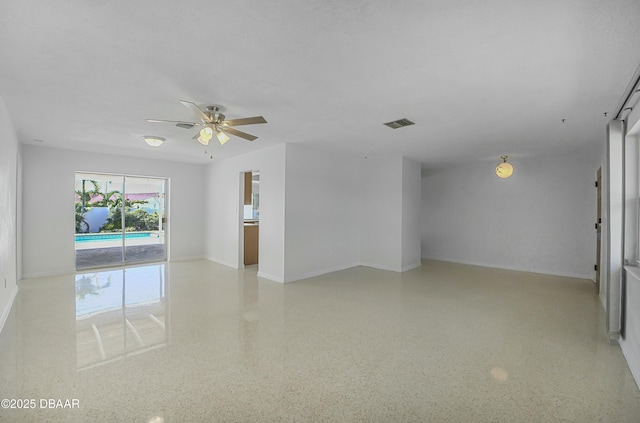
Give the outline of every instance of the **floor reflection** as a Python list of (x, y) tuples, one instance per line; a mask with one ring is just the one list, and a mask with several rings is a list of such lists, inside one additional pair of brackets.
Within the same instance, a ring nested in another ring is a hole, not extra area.
[(107, 363), (132, 354), (137, 354), (163, 346), (167, 343), (167, 300), (168, 294), (165, 264), (143, 266), (78, 274), (75, 281), (76, 297), (76, 334), (77, 368), (83, 370)]

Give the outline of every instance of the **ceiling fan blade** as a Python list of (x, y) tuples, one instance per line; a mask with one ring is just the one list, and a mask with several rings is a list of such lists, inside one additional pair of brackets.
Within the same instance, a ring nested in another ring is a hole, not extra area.
[(180, 101), (184, 106), (190, 110), (200, 119), (204, 122), (208, 123), (212, 123), (212, 119), (197, 105), (195, 103), (181, 100)]
[(148, 119), (147, 118), (147, 122), (156, 123), (173, 123), (177, 124), (175, 126), (185, 129), (190, 129), (196, 125), (201, 126), (202, 124), (197, 123), (193, 122), (175, 121), (166, 120)]
[(230, 127), (226, 127), (220, 128), (219, 126), (219, 130), (223, 132), (243, 138), (249, 141), (253, 141), (259, 137), (257, 137), (252, 135), (241, 131), (239, 131)]
[(247, 125), (267, 123), (267, 122), (263, 116), (254, 116), (256, 117), (243, 118), (239, 119), (225, 120), (220, 123), (224, 126), (234, 126)]
[(150, 119), (146, 119), (147, 122), (156, 123), (166, 123), (185, 124), (196, 125), (196, 123), (192, 122), (178, 121), (168, 120)]

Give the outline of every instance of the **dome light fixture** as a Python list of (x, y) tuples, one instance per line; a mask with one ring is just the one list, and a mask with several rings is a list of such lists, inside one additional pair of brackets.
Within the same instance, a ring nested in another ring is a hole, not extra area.
[(498, 164), (495, 170), (496, 174), (499, 178), (504, 179), (509, 178), (513, 173), (513, 169), (514, 171), (512, 164), (511, 164), (507, 162), (508, 156), (504, 154), (501, 158), (502, 162)]
[(154, 147), (158, 147), (163, 144), (164, 140), (166, 139), (161, 137), (155, 136), (148, 136), (148, 135), (142, 137), (149, 146)]

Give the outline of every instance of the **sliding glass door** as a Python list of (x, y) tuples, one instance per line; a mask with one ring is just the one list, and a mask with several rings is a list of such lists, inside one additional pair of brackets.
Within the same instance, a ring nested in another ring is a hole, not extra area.
[(159, 178), (149, 178), (107, 174), (85, 173), (77, 172), (75, 184), (75, 236), (76, 268), (80, 269), (141, 262), (162, 261), (166, 259), (165, 235), (165, 202), (166, 180)]
[(125, 261), (129, 262), (154, 261), (161, 261), (166, 259), (164, 226), (165, 218), (165, 183), (164, 179), (135, 177), (125, 177), (125, 213), (124, 218), (126, 233), (124, 240), (125, 250)]
[(113, 265), (122, 263), (124, 251), (123, 246), (123, 229), (115, 214), (122, 202), (122, 192), (124, 185), (124, 177), (120, 175), (112, 175), (81, 173), (76, 173), (75, 188), (75, 239), (76, 269)]

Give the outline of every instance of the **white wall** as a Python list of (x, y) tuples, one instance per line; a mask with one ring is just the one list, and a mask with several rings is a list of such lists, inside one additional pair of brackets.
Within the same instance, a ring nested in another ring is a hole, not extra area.
[(621, 348), (636, 382), (640, 388), (640, 306), (640, 276), (640, 272), (638, 268), (626, 268), (626, 297), (625, 336), (619, 340)]
[(235, 268), (242, 267), (239, 251), (242, 247), (240, 228), (243, 208), (241, 197), (243, 179), (241, 173), (248, 171), (260, 171), (260, 211), (258, 275), (270, 279), (283, 282), (285, 277), (284, 266), (284, 248), (285, 226), (284, 218), (285, 196), (285, 144), (279, 145), (207, 165), (205, 181), (205, 197), (204, 238), (205, 258)]
[(624, 125), (622, 121), (612, 120), (608, 126), (606, 143), (607, 147), (607, 197), (604, 203), (608, 210), (605, 231), (608, 250), (604, 257), (607, 262), (608, 273), (607, 278), (606, 306), (607, 312), (606, 326), (609, 338), (613, 342), (619, 338), (621, 324), (621, 310), (624, 244), (624, 213), (625, 203), (624, 180)]
[(135, 158), (25, 145), (23, 149), (23, 181), (24, 187), (23, 210), (23, 269), (24, 277), (32, 277), (73, 272), (75, 268), (74, 233), (74, 209), (75, 171), (81, 171), (163, 177), (170, 178), (168, 197), (169, 201), (168, 217), (169, 221), (170, 259), (175, 260), (203, 257), (202, 233), (205, 216), (203, 208), (205, 166), (201, 165)]
[(360, 254), (361, 265), (392, 271), (404, 271), (421, 266), (420, 245), (421, 197), (421, 171), (419, 163), (399, 156), (369, 155), (361, 161), (361, 181)]
[(287, 144), (286, 149), (285, 266), (285, 283), (358, 265), (360, 260), (360, 228), (358, 223), (360, 215), (360, 165), (358, 156), (328, 150), (313, 146), (294, 144)]
[(425, 171), (422, 181), (422, 256), (426, 258), (525, 271), (593, 279), (596, 241), (594, 226), (596, 215), (596, 191), (594, 183), (599, 162), (599, 150), (556, 156), (510, 160), (515, 168), (513, 176), (504, 180), (497, 177), (494, 172), (496, 163), (480, 163), (437, 171)]
[(1, 98), (0, 99), (0, 331), (4, 325), (17, 291), (16, 243), (18, 233), (16, 212), (17, 208), (17, 163), (19, 151), (19, 145), (16, 133), (9, 114)]
[(377, 156), (369, 155), (362, 162), (362, 191), (360, 227), (361, 236), (360, 240), (361, 264), (366, 266), (395, 271), (400, 271), (402, 266), (402, 172), (403, 157), (399, 156)]
[[(627, 264), (623, 271), (626, 276), (624, 283), (620, 284), (620, 297), (624, 304), (624, 337), (619, 337), (619, 343), (636, 382), (640, 387), (640, 270), (637, 265), (638, 253), (638, 212), (637, 208), (639, 191), (638, 182), (639, 178), (638, 169), (638, 146), (640, 130), (640, 110), (636, 104), (632, 113), (627, 117), (626, 136), (624, 144), (625, 150), (625, 208), (623, 232), (624, 236), (624, 257)], [(616, 296), (615, 288), (617, 284), (611, 283), (611, 290), (607, 291), (610, 306), (613, 312), (616, 305)], [(615, 329), (613, 317), (608, 312), (609, 318), (608, 330)], [(616, 187), (612, 192), (618, 192), (621, 187)]]
[(638, 236), (636, 236), (638, 229), (638, 140), (636, 135), (629, 135), (625, 138), (624, 155), (624, 178), (625, 182), (624, 191), (625, 210), (624, 215), (624, 242), (623, 255), (625, 264), (629, 263), (634, 264), (638, 256)]
[(281, 282), (289, 282), (363, 264), (367, 266), (396, 271), (403, 271), (420, 265), (420, 237), (416, 229), (420, 220), (420, 164), (397, 156), (377, 156), (365, 158), (309, 144), (283, 144), (278, 146), (235, 157), (211, 164), (207, 171), (206, 197), (207, 223), (205, 235), (206, 258), (235, 268), (242, 267), (239, 251), (242, 247), (239, 227), (243, 218), (238, 213), (238, 208), (242, 209), (241, 198), (242, 173), (248, 171), (260, 171), (260, 218), (258, 275)]
[(403, 157), (402, 182), (402, 249), (401, 266), (404, 271), (421, 266), (421, 235), (419, 230), (421, 219), (421, 163), (414, 161)]

